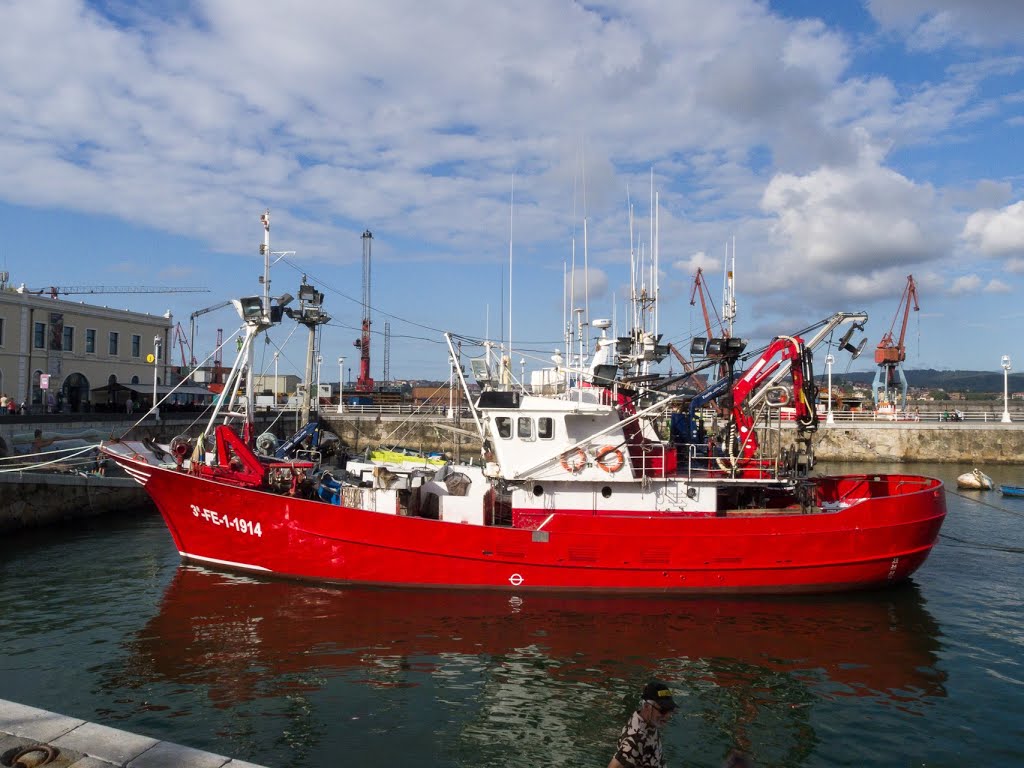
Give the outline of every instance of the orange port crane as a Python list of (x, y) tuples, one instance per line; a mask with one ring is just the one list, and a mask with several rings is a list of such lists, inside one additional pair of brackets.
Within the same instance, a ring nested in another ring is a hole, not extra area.
[[(911, 305), (914, 311), (919, 311), (918, 295), (913, 275), (907, 275), (907, 283), (902, 294), (901, 299), (889, 330), (882, 338), (875, 351), (875, 361), (878, 366), (873, 385), (873, 392), (876, 409), (883, 404), (893, 404), (896, 396), (894, 379), (899, 378), (901, 391), (900, 410), (906, 410), (908, 385), (902, 364), (906, 358), (905, 338)], [(894, 342), (893, 331), (902, 310), (902, 322), (898, 339)]]

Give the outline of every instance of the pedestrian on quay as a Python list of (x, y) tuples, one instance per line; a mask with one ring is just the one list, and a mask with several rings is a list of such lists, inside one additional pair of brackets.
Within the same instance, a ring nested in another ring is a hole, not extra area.
[(6, 393), (3, 393), (0, 397), (0, 415), (8, 416), (8, 405), (9, 399)]
[(661, 730), (677, 707), (667, 683), (652, 678), (643, 688), (639, 706), (622, 730), (618, 740), (616, 751), (607, 768), (666, 768), (662, 747)]
[(126, 413), (129, 415), (133, 414), (134, 408), (134, 402), (130, 396), (125, 400)]
[(15, 398), (11, 397), (8, 401), (7, 406), (7, 411), (8, 415), (14, 417), (17, 413), (17, 405), (15, 401)]

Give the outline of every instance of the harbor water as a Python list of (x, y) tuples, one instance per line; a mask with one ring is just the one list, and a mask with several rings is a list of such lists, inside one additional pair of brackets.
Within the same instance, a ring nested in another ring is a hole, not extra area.
[[(959, 492), (954, 479), (971, 466), (912, 464), (911, 468), (947, 482), (949, 514), (939, 544), (912, 582), (892, 590), (797, 598), (596, 598), (503, 593), (336, 588), (242, 577), (182, 564), (159, 515), (147, 508), (67, 526), (9, 534), (0, 543), (0, 698), (268, 766), (335, 765), (354, 758), (366, 765), (468, 766), (605, 766), (645, 679), (656, 675), (672, 683), (680, 707), (664, 731), (670, 766), (718, 766), (733, 746), (749, 751), (760, 766), (907, 766), (1024, 765), (1024, 635), (1021, 587), (1024, 582), (1024, 499), (1002, 498), (998, 492)], [(981, 467), (998, 482), (1024, 484), (1024, 467)], [(905, 470), (909, 467), (849, 465), (818, 468), (857, 471)]]

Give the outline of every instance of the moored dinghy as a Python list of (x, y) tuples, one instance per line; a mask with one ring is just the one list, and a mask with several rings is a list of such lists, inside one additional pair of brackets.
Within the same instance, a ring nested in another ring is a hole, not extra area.
[(975, 467), (971, 472), (964, 473), (958, 476), (957, 481), (957, 485), (959, 489), (980, 490), (991, 490), (994, 486), (993, 479)]
[(1024, 486), (1000, 485), (1000, 493), (1005, 496), (1024, 497)]

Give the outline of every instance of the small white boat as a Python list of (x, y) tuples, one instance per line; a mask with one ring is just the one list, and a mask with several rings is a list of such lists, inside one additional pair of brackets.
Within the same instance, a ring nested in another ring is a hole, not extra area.
[(982, 490), (991, 490), (994, 486), (992, 479), (975, 467), (971, 472), (964, 473), (958, 476), (957, 481), (957, 485), (959, 489)]

